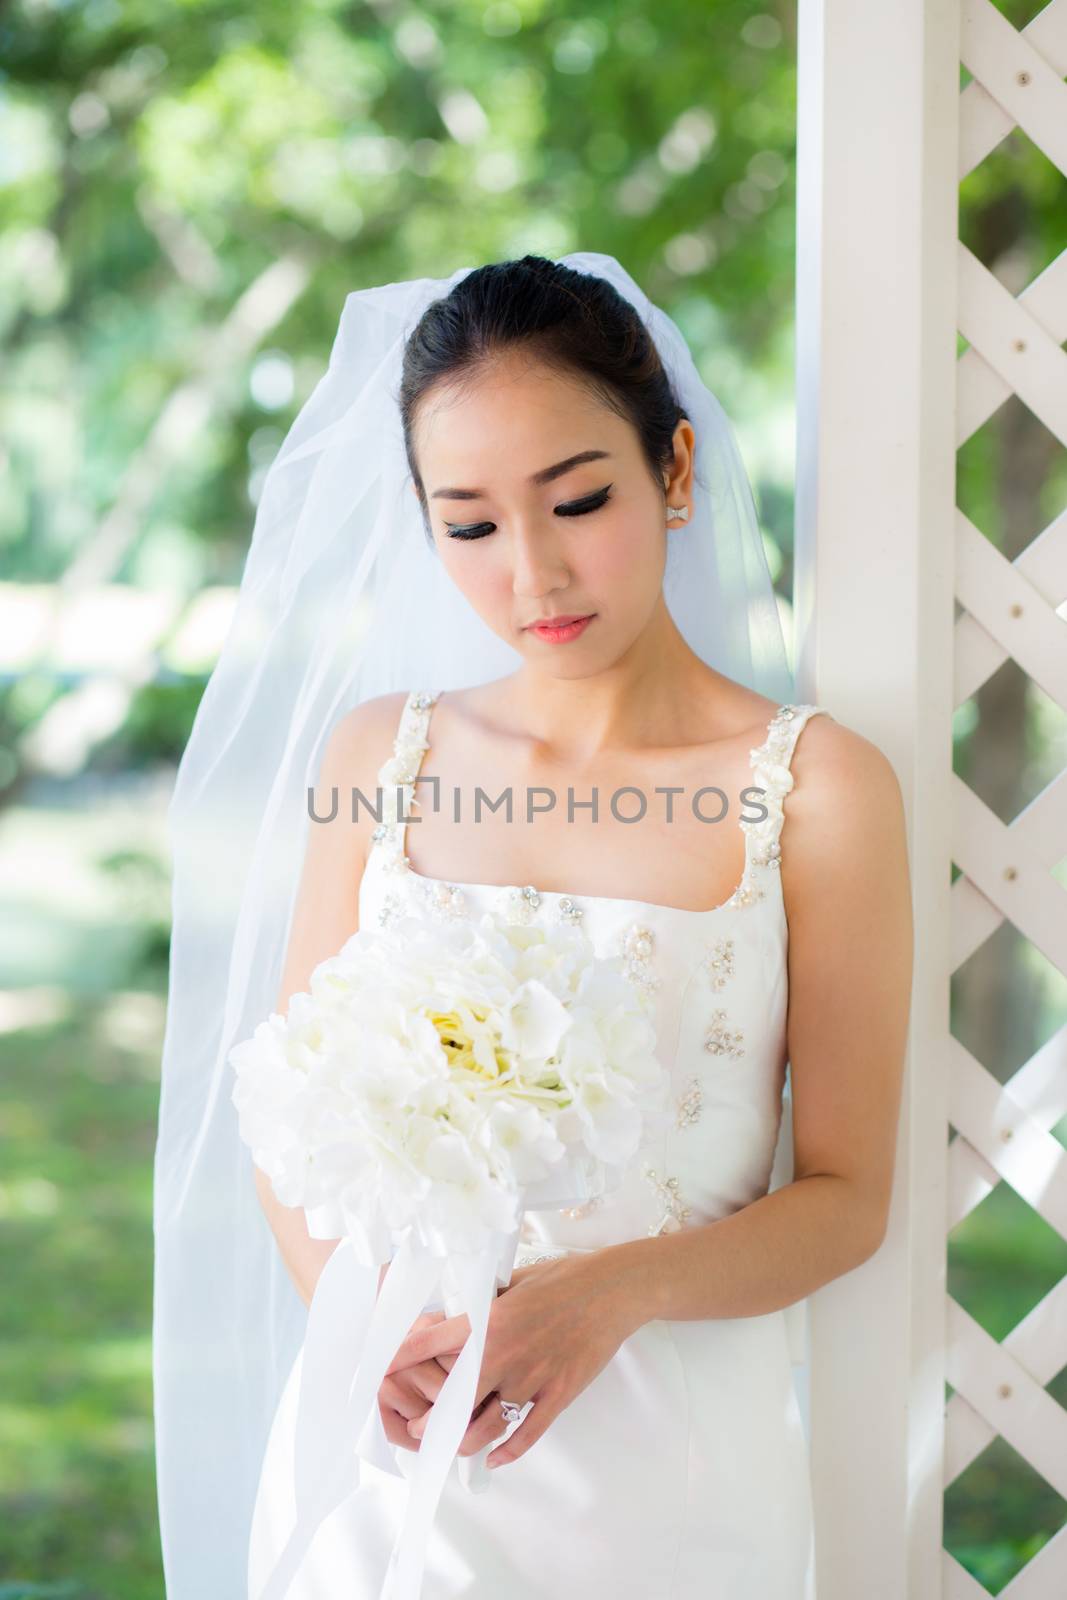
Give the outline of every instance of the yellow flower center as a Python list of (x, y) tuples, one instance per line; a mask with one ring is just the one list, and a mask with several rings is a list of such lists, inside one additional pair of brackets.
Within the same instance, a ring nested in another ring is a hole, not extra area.
[[(495, 1071), (488, 1070), (480, 1063), (475, 1054), (474, 1042), (460, 1014), (454, 1010), (442, 1012), (429, 1012), (428, 1016), (435, 1027), (452, 1066), (465, 1070), (489, 1080), (494, 1080), (509, 1068), (507, 1053), (499, 1044), (494, 1045)], [(478, 1023), (484, 1023), (489, 1014), (488, 1008), (471, 1004), (469, 1011)]]

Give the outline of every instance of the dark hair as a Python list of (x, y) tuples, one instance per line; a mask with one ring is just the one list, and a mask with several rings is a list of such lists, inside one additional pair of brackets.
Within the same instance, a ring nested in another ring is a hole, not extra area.
[(636, 308), (607, 280), (533, 254), (519, 259), (487, 264), (471, 271), (447, 294), (429, 305), (406, 342), (398, 397), (406, 455), (428, 532), (429, 524), (425, 489), (415, 459), (413, 436), (417, 405), (438, 382), (459, 385), (482, 370), (501, 351), (517, 345), (551, 369), (579, 378), (614, 412), (634, 426), (651, 475), (662, 493), (663, 475), (673, 461), (673, 436), (677, 424), (684, 416), (653, 340)]

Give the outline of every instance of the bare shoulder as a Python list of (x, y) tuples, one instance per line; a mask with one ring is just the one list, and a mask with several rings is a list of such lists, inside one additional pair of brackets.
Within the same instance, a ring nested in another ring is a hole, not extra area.
[(338, 951), (359, 925), (359, 889), (374, 821), (366, 807), (353, 808), (350, 791), (358, 786), (373, 799), (377, 770), (389, 756), (405, 694), (393, 693), (369, 699), (341, 716), (326, 734), (309, 803), (310, 824), (276, 1009), (284, 1012), (292, 994), (306, 989), (316, 964)]
[(358, 782), (359, 778), (353, 775), (358, 768), (368, 778), (367, 766), (371, 767), (371, 778), (390, 755), (408, 692), (399, 690), (368, 698), (341, 716), (330, 731), (323, 756), (322, 771), (343, 771), (347, 781)]
[(869, 896), (887, 909), (890, 901), (906, 901), (908, 890), (906, 818), (900, 782), (890, 760), (874, 742), (823, 712), (808, 719), (798, 736), (790, 766), (794, 784), (785, 801), (782, 837), (782, 874), (791, 921), (820, 902), (824, 908), (836, 897), (825, 892), (831, 888)]
[(797, 738), (791, 765), (798, 798), (801, 790), (818, 790), (836, 786), (842, 791), (858, 786), (864, 798), (888, 800), (893, 795), (903, 805), (898, 777), (889, 759), (877, 745), (855, 730), (838, 721), (826, 711), (809, 717)]
[(333, 814), (339, 831), (343, 834), (348, 858), (365, 861), (374, 818), (370, 805), (359, 804), (353, 817), (352, 791), (358, 789), (370, 802), (374, 802), (378, 771), (391, 755), (407, 693), (401, 690), (369, 698), (340, 716), (328, 734), (319, 768), (315, 791), (316, 808), (320, 817)]

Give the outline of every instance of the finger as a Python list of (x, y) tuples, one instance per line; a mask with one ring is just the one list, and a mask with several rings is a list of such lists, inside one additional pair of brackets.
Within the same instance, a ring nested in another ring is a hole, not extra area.
[(406, 1419), (422, 1415), (436, 1398), (445, 1380), (445, 1376), (435, 1363), (424, 1363), (420, 1367), (405, 1369), (401, 1374), (383, 1379), (379, 1392), (380, 1399)]
[(379, 1399), (382, 1405), (386, 1407), (404, 1419), (409, 1420), (422, 1414), (426, 1407), (424, 1398), (415, 1395), (401, 1382), (396, 1379), (386, 1377), (379, 1388)]
[(425, 1403), (431, 1403), (437, 1400), (447, 1378), (447, 1371), (441, 1367), (436, 1360), (428, 1360), (406, 1370), (401, 1380), (407, 1382), (414, 1394), (421, 1396)]
[[(487, 1430), (494, 1414), (499, 1419), (500, 1425), (498, 1432), (502, 1432), (508, 1425), (504, 1420), (500, 1407), (499, 1393), (491, 1390), (472, 1410), (467, 1432), (463, 1436), (463, 1444), (469, 1442), (472, 1429), (476, 1422), (482, 1421), (482, 1432), (480, 1436), (480, 1443), (472, 1447), (476, 1450), (497, 1434)], [(429, 1422), (429, 1412), (416, 1417), (408, 1423), (409, 1432), (412, 1437), (421, 1439)], [(483, 1421), (488, 1415), (489, 1423)]]
[(447, 1318), (434, 1325), (417, 1329), (408, 1334), (388, 1369), (387, 1374), (406, 1366), (434, 1357), (444, 1352), (457, 1352), (461, 1350), (470, 1333), (470, 1323), (466, 1313), (456, 1317)]
[[(409, 1433), (412, 1437), (421, 1438), (429, 1422), (429, 1407), (425, 1411), (421, 1412), (408, 1422)], [(472, 1410), (470, 1421), (473, 1421), (482, 1408), (476, 1405)], [(2, 1591), (0, 1591), (0, 1597), (2, 1597)]]
[(516, 1427), (504, 1444), (491, 1451), (486, 1460), (487, 1467), (497, 1467), (518, 1459), (528, 1451), (547, 1429), (564, 1408), (557, 1397), (543, 1391), (533, 1397), (536, 1403), (531, 1407), (523, 1421)]
[(426, 1328), (437, 1325), (444, 1320), (444, 1312), (424, 1313), (417, 1317), (393, 1357), (387, 1375), (400, 1370), (423, 1359), (416, 1351), (412, 1352), (411, 1341)]
[(510, 1425), (502, 1415), (500, 1395), (495, 1392), (487, 1396), (483, 1404), (473, 1417), (456, 1453), (463, 1456), (473, 1455), (504, 1435)]
[[(409, 1438), (419, 1440), (423, 1438), (429, 1422), (429, 1412), (408, 1420), (406, 1426)], [(461, 1443), (466, 1444), (471, 1437), (470, 1430), (476, 1420), (480, 1420), (493, 1402), (490, 1396), (473, 1415)], [(481, 1443), (474, 1446), (475, 1451), (488, 1441), (486, 1437), (481, 1437)], [(501, 1414), (497, 1411), (500, 1416), (501, 1427), (498, 1431), (502, 1432), (506, 1427)], [(489, 1433), (488, 1438), (497, 1437), (496, 1433)], [(461, 1452), (465, 1454), (469, 1452), (465, 1449)]]
[(415, 1450), (419, 1449), (419, 1443), (408, 1431), (408, 1421), (379, 1399), (379, 1410), (387, 1440), (392, 1444)]
[(378, 1392), (394, 1409), (407, 1418), (422, 1415), (438, 1397), (447, 1378), (447, 1372), (433, 1359), (407, 1368), (383, 1379)]
[[(480, 1415), (498, 1387), (500, 1379), (487, 1374), (484, 1368), (479, 1376), (471, 1411), (471, 1423)], [(416, 1431), (416, 1436), (420, 1436), (428, 1421), (428, 1417), (417, 1418), (412, 1426)]]

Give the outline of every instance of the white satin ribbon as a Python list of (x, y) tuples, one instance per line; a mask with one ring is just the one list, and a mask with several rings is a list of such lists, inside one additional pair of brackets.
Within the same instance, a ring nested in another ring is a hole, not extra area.
[(419, 1600), (428, 1541), (447, 1474), (470, 1422), (485, 1345), (490, 1306), (495, 1296), (496, 1262), (489, 1254), (475, 1257), (456, 1257), (446, 1264), (457, 1280), (456, 1304), (462, 1304), (472, 1328), (431, 1409), (416, 1459), (402, 1530), (393, 1550), (381, 1600)]
[[(441, 1288), (440, 1302), (449, 1316), (467, 1314), (471, 1330), (431, 1409), (410, 1479), (403, 1523), (392, 1553), (380, 1600), (419, 1600), (428, 1542), (440, 1496), (473, 1411), (496, 1283), (510, 1281), (517, 1237), (497, 1234), (495, 1247), (478, 1254), (439, 1256), (411, 1231), (403, 1239), (378, 1292), (380, 1262), (367, 1259), (350, 1236), (340, 1240), (321, 1273), (310, 1305), (297, 1407), (294, 1459), (296, 1522), (258, 1600), (284, 1600), (319, 1527), (350, 1495), (360, 1493), (360, 1458), (402, 1477), (381, 1420), (377, 1396), (386, 1372), (415, 1320)], [(469, 1490), (487, 1487), (491, 1475), (470, 1470), (471, 1458), (460, 1458), (461, 1480)], [(473, 1462), (483, 1462), (493, 1441)]]

